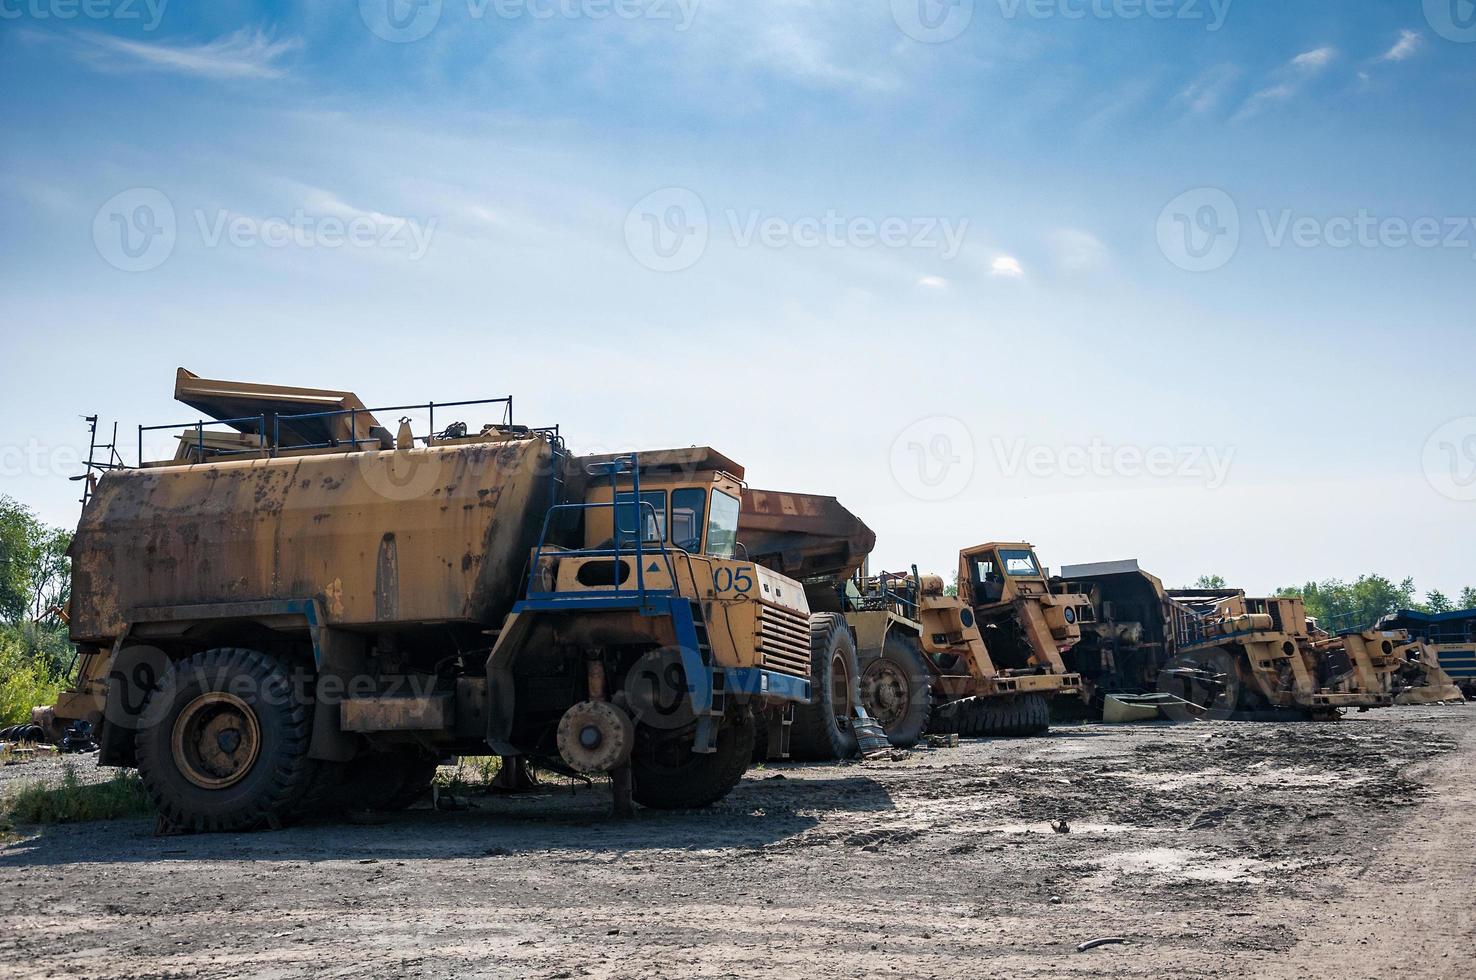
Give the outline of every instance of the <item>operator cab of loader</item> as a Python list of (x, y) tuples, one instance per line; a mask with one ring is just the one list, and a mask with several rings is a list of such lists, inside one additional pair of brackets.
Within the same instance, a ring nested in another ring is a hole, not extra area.
[(1018, 618), (1025, 607), (1036, 607), (1042, 615), (1057, 649), (1067, 651), (1081, 638), (1080, 622), (1094, 619), (1089, 597), (1053, 594), (1046, 571), (1030, 543), (1023, 542), (995, 542), (961, 550), (959, 562), (959, 595), (972, 607), (982, 624)]
[[(1039, 561), (1030, 544), (990, 544), (967, 550), (962, 555), (976, 605), (1002, 604), (1012, 602), (1018, 596), (1048, 592)], [(961, 573), (960, 582), (966, 577)]]

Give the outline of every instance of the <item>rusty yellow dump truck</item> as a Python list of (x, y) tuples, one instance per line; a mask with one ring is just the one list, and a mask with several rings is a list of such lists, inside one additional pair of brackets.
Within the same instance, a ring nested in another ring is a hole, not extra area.
[(736, 543), (743, 469), (709, 448), (583, 458), (568, 452), (558, 431), (513, 425), (510, 400), (400, 407), (442, 414), (497, 409), (502, 420), (472, 427), (457, 421), (415, 432), (407, 415), (393, 434), (352, 393), (205, 380), (180, 370), (175, 397), (210, 417), (180, 433), (173, 459), (110, 467), (90, 482), (72, 550), (71, 636), (81, 652), (77, 682), (37, 718), (55, 733), (78, 719), (95, 725), (103, 765), (136, 767), (163, 817), (180, 828), (229, 829), (278, 824), (319, 808), (400, 805), (428, 787), (437, 760), (460, 753), (535, 758), (576, 773), (610, 773), (618, 806), (702, 807), (724, 796), (747, 769), (761, 714), (771, 747), (783, 752), (794, 705), (808, 702), (812, 628), (803, 586), (740, 555)]
[[(1029, 545), (985, 545), (961, 551), (959, 596), (948, 595), (940, 576), (911, 573), (869, 575), (863, 570), (876, 539), (872, 532), (833, 497), (753, 489), (744, 490), (739, 538), (754, 561), (802, 580), (817, 621), (829, 617), (827, 655), (812, 663), (815, 704), (797, 709), (792, 745), (798, 758), (844, 758), (855, 747), (850, 728), (858, 703), (882, 727), (893, 746), (910, 747), (930, 731), (949, 731), (971, 736), (1020, 736), (1040, 734), (1049, 728), (1049, 697), (1074, 693), (1080, 680), (1061, 666), (1060, 652), (1076, 638), (1069, 600), (1051, 595), (1042, 572), (1026, 576), (1019, 554), (1035, 559)], [(990, 569), (1008, 567), (1017, 580), (996, 589)], [(999, 642), (999, 657), (981, 635), (980, 622), (987, 622)]]

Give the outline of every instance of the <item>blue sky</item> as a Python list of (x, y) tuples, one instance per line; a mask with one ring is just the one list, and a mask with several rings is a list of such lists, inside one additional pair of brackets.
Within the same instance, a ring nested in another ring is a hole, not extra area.
[(836, 494), (878, 530), (877, 565), (947, 569), (957, 547), (996, 537), (1034, 540), (1048, 565), (1134, 556), (1173, 584), (1213, 570), (1250, 589), (1377, 570), (1451, 592), (1476, 581), (1476, 402), (1474, 398), (1476, 42), (1464, 0), (1366, 3), (1175, 0), (909, 0), (839, 3), (768, 0), (386, 0), (295, 3), (0, 0), (0, 329), (0, 487), (59, 524), (76, 520), (75, 484), (65, 481), (90, 412), (131, 426), (189, 418), (169, 397), (176, 365), (210, 376), (353, 388), (372, 404), (514, 394), (522, 421), (559, 422), (580, 450), (710, 443), (746, 464), (753, 485)]

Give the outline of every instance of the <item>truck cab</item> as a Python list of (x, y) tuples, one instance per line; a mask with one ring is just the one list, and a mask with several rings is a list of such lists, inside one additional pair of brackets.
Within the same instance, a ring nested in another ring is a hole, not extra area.
[(1031, 544), (1023, 542), (992, 542), (960, 551), (958, 583), (959, 595), (974, 611), (981, 623), (989, 625), (1013, 624), (1019, 628), (1005, 631), (1038, 648), (1031, 653), (1040, 653), (1047, 647), (1059, 654), (1070, 650), (1081, 638), (1080, 622), (1093, 616), (1088, 598), (1052, 593), (1046, 572)]

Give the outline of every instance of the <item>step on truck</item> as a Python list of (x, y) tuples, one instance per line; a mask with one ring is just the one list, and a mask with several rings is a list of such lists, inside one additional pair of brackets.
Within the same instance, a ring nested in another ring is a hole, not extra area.
[[(941, 578), (916, 573), (868, 575), (864, 569), (875, 542), (875, 534), (833, 497), (746, 488), (740, 524), (740, 540), (754, 561), (803, 581), (818, 622), (830, 618), (811, 670), (816, 702), (798, 709), (792, 746), (797, 758), (820, 759), (844, 757), (854, 751), (853, 722), (858, 709), (881, 725), (892, 745), (908, 748), (930, 731), (969, 735), (1012, 736), (1040, 734), (1049, 728), (1048, 697), (1074, 693), (1079, 679), (1059, 667), (1058, 644), (1070, 645), (1069, 628), (1048, 643), (1045, 655), (1015, 651), (1012, 664), (997, 663), (980, 633), (974, 610), (964, 598), (947, 594)], [(1041, 597), (1031, 611), (1015, 614), (1031, 623), (1044, 605), (1053, 621), (1068, 625), (1045, 589), (1026, 584), (1023, 590)], [(964, 551), (960, 561), (982, 561), (992, 545)], [(987, 612), (995, 613), (1004, 593), (991, 600), (973, 588)], [(1033, 603), (1012, 589), (1006, 604)]]
[[(510, 399), (394, 408), (428, 410), (427, 431), (414, 432), (407, 415), (394, 434), (353, 393), (205, 380), (180, 369), (175, 396), (210, 417), (185, 428), (172, 459), (125, 466), (116, 454), (88, 471), (84, 507), (72, 548), (71, 638), (81, 652), (76, 682), (37, 717), (55, 736), (82, 721), (93, 726), (101, 765), (136, 767), (165, 821), (182, 828), (222, 830), (281, 824), (316, 810), (405, 806), (429, 787), (438, 761), (457, 755), (497, 755), (583, 774), (610, 774), (617, 807), (699, 808), (725, 796), (749, 766), (759, 718), (773, 750), (783, 753), (794, 706), (808, 701), (811, 621), (802, 585), (742, 557), (736, 546), (743, 468), (708, 448), (584, 458), (568, 452), (558, 431), (513, 425)], [(496, 424), (435, 426), (435, 413), (502, 412)]]

